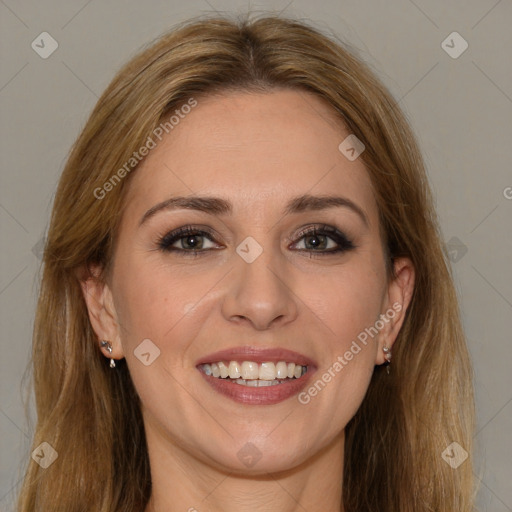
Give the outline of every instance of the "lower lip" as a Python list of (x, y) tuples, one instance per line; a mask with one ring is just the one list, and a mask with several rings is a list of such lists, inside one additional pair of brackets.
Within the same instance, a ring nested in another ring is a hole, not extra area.
[(251, 405), (272, 405), (283, 401), (299, 393), (307, 384), (310, 379), (310, 374), (314, 372), (308, 368), (307, 373), (297, 379), (289, 379), (280, 384), (262, 387), (250, 387), (234, 383), (229, 379), (222, 379), (207, 375), (199, 370), (201, 374), (208, 384), (216, 391), (239, 403)]

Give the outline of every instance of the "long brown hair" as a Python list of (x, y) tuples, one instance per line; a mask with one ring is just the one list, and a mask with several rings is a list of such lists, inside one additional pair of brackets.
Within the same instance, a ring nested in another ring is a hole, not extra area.
[[(359, 411), (347, 426), (343, 482), (343, 500), (346, 511), (470, 512), (473, 501), (472, 456), (471, 443), (474, 423), (472, 375), (449, 264), (441, 242), (440, 232), (422, 159), (410, 127), (397, 104), (369, 68), (345, 46), (302, 22), (272, 16), (234, 21), (226, 18), (192, 19), (157, 40), (120, 70), (99, 100), (71, 152), (57, 189), (44, 256), (44, 266), (33, 336), (33, 373), (38, 416), (33, 447), (47, 441), (59, 456), (46, 470), (30, 459), (19, 501), (19, 512), (49, 510), (119, 512), (142, 511), (151, 493), (149, 463), (139, 400), (124, 360), (112, 371), (99, 350), (97, 339), (90, 324), (79, 281), (91, 264), (100, 264), (107, 280), (126, 187), (137, 165), (125, 166), (164, 119), (192, 98), (229, 90), (270, 92), (278, 87), (313, 93), (330, 104), (341, 122), (367, 146), (361, 157), (371, 178), (380, 214), (381, 228), (390, 259), (407, 255), (412, 260), (416, 272), (415, 289), (403, 326), (394, 345), (392, 370), (389, 376), (378, 366)], [(469, 459), (454, 469), (443, 459), (442, 452), (455, 441), (469, 453)]]

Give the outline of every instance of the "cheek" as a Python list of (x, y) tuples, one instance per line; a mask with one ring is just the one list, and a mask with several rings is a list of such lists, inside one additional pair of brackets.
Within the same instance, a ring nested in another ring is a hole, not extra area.
[[(358, 410), (366, 394), (374, 370), (378, 336), (372, 328), (379, 317), (381, 304), (382, 283), (375, 272), (371, 272), (367, 266), (359, 269), (343, 270), (324, 281), (323, 291), (308, 292), (308, 306), (312, 309), (319, 333), (324, 333), (316, 337), (321, 346), (319, 351), (321, 363), (315, 378), (299, 397), (300, 403), (309, 408), (311, 417), (327, 441), (348, 423)], [(324, 426), (329, 420), (329, 427)]]
[(148, 338), (154, 340), (160, 347), (166, 339), (173, 338), (173, 332), (179, 331), (180, 323), (184, 317), (190, 314), (201, 297), (208, 289), (208, 278), (197, 280), (192, 277), (186, 278), (180, 274), (179, 269), (171, 269), (161, 264), (157, 265), (141, 261), (126, 261), (118, 266), (116, 297), (116, 309), (123, 333), (123, 345), (127, 345), (131, 349), (143, 339)]
[[(196, 317), (197, 303), (215, 281), (206, 276), (200, 280), (185, 276), (174, 268), (145, 261), (134, 260), (118, 265), (116, 296), (116, 309), (121, 327), (121, 339), (124, 353), (132, 379), (146, 409), (162, 414), (162, 402), (171, 410), (182, 409), (187, 406), (188, 394), (182, 392), (180, 383), (191, 369), (184, 369), (184, 357), (196, 336), (202, 324)], [(145, 365), (143, 360), (137, 356), (144, 352), (139, 348), (144, 340), (145, 352), (150, 352), (149, 365)], [(145, 342), (148, 338), (157, 348)], [(153, 354), (159, 354), (153, 360)]]
[(378, 258), (372, 259), (371, 251), (354, 260), (354, 264), (348, 265), (317, 280), (318, 286), (313, 287), (309, 285), (298, 292), (302, 297), (308, 297), (307, 306), (315, 313), (312, 317), (322, 335), (317, 337), (321, 342), (321, 367), (317, 376), (316, 385), (306, 390), (304, 397), (304, 403), (311, 399), (321, 408), (320, 403), (325, 405), (329, 403), (344, 404), (337, 409), (340, 423), (347, 422), (356, 411), (365, 395), (374, 369), (379, 331), (375, 326), (382, 311), (382, 301), (386, 287), (386, 280), (383, 262)]
[(309, 307), (313, 310), (317, 317), (332, 334), (331, 338), (339, 339), (339, 348), (343, 348), (345, 344), (351, 340), (356, 339), (358, 334), (374, 324), (381, 312), (382, 301), (385, 283), (383, 275), (371, 266), (358, 264), (342, 269), (338, 272), (332, 272), (318, 282), (318, 286), (314, 287), (308, 286), (301, 292), (301, 296), (307, 297)]

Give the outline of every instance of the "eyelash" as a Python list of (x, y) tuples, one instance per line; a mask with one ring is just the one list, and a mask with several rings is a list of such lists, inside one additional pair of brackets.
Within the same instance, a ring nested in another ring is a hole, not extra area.
[[(309, 249), (299, 249), (300, 252), (309, 252), (312, 257), (321, 257), (338, 253), (344, 253), (355, 249), (356, 245), (343, 233), (334, 227), (326, 225), (316, 225), (318, 226), (309, 227), (300, 231), (297, 236), (298, 238), (295, 244), (303, 238), (307, 237), (326, 236), (338, 244), (338, 248), (326, 250), (321, 252)], [(172, 246), (175, 242), (190, 236), (199, 236), (208, 238), (213, 242), (215, 241), (213, 233), (208, 230), (196, 228), (192, 226), (183, 226), (159, 238), (158, 243), (158, 248), (164, 252), (176, 252), (187, 257), (197, 257), (201, 253), (205, 253), (211, 249), (193, 250), (180, 249)]]

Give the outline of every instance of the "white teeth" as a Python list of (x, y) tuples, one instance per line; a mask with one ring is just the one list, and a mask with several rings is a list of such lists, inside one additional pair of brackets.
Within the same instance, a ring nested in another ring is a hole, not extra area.
[(240, 377), (241, 375), (241, 370), (239, 364), (235, 361), (231, 361), (229, 364), (229, 378), (232, 379), (236, 379)]
[(229, 375), (229, 370), (227, 366), (222, 362), (218, 362), (217, 365), (219, 369), (221, 378), (227, 378)]
[(259, 380), (253, 380), (237, 379), (233, 381), (237, 384), (246, 386), (251, 387), (263, 387), (276, 385), (281, 384), (282, 381), (276, 380), (269, 381)]
[(258, 376), (260, 380), (269, 381), (274, 380), (276, 377), (276, 368), (274, 363), (272, 362), (265, 362), (267, 363), (262, 363), (259, 368), (259, 374)]
[(283, 380), (288, 379), (299, 378), (307, 372), (307, 366), (281, 361), (276, 363), (272, 362), (264, 362), (260, 364), (252, 361), (243, 361), (241, 364), (236, 361), (231, 361), (227, 363), (220, 361), (218, 363), (201, 364), (201, 369), (206, 375), (224, 379), (229, 377), (232, 381), (242, 385), (257, 387), (279, 384)]
[(220, 371), (218, 365), (214, 363), (211, 364), (211, 369), (213, 377), (219, 377), (220, 375)]
[(284, 362), (278, 362), (276, 365), (276, 378), (278, 379), (282, 379), (287, 378), (287, 364)]
[(244, 361), (241, 365), (241, 378), (244, 379), (258, 379), (259, 375), (259, 371), (258, 364), (254, 362), (248, 361)]

